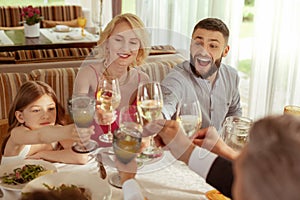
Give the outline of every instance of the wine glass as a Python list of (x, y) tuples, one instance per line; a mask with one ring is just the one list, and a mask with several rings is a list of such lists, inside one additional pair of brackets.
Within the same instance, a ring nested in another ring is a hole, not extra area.
[(111, 123), (115, 122), (116, 117), (115, 112), (116, 109), (119, 105), (121, 100), (121, 96), (120, 92), (119, 83), (117, 78), (113, 76), (104, 76), (100, 78), (98, 87), (99, 91), (97, 93), (97, 100), (100, 104), (100, 109), (106, 113), (112, 113), (113, 115), (112, 120), (108, 122), (107, 121), (108, 128), (108, 132), (99, 136), (99, 140), (106, 143), (112, 143), (113, 135), (111, 131)]
[[(95, 99), (83, 94), (78, 94), (72, 96), (68, 103), (70, 113), (72, 117), (76, 127), (79, 134), (84, 133), (92, 124), (94, 119), (95, 109)], [(92, 151), (96, 149), (98, 146), (97, 142), (93, 140), (89, 140), (89, 142), (81, 144), (76, 143), (72, 148), (75, 152), (80, 153), (87, 153)]]
[(176, 119), (179, 123), (180, 122), (188, 137), (192, 136), (195, 132), (197, 130), (201, 128), (202, 122), (202, 116), (201, 111), (200, 104), (198, 100), (195, 101), (186, 103), (180, 102), (178, 105), (176, 115)]
[(78, 17), (77, 20), (78, 26), (81, 27), (81, 35), (84, 36), (85, 36), (84, 29), (85, 28), (87, 19), (83, 17)]
[[(120, 111), (119, 118), (119, 129), (114, 133), (113, 138), (113, 148), (116, 158), (121, 162), (125, 164), (129, 163), (133, 159), (135, 158), (141, 147), (142, 135), (142, 131), (143, 131), (141, 119), (136, 106), (131, 105), (123, 107)], [(120, 188), (122, 187), (120, 180), (119, 173), (113, 173), (109, 178), (109, 183), (114, 186)]]
[[(160, 83), (155, 81), (150, 81), (148, 82), (144, 82), (139, 84), (138, 88), (137, 97), (137, 102), (138, 110), (143, 119), (143, 122), (146, 123), (150, 122), (153, 120), (157, 119), (161, 116), (161, 112), (163, 105), (163, 98)], [(144, 154), (152, 156), (158, 156), (162, 154), (162, 153), (161, 149), (160, 149), (155, 146), (153, 136), (150, 136), (150, 143), (148, 147), (143, 151), (143, 155)]]
[(300, 116), (300, 107), (298, 106), (292, 105), (288, 105), (284, 107), (284, 114), (288, 114), (296, 116)]

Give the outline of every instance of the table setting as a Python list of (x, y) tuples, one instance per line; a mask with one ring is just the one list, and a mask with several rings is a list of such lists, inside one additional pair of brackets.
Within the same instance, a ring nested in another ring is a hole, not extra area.
[[(22, 192), (30, 191), (30, 189), (43, 187), (42, 184), (45, 183), (52, 185), (58, 186), (62, 183), (68, 184), (70, 183), (82, 185), (98, 195), (96, 199), (123, 199), (122, 190), (109, 184), (108, 177), (117, 171), (113, 164), (110, 163), (106, 160), (115, 158), (110, 147), (99, 148), (90, 153), (90, 159), (88, 163), (84, 165), (67, 164), (59, 163), (48, 163), (56, 168), (53, 173), (41, 176), (26, 184), (20, 189), (14, 189), (4, 188), (2, 184), (0, 184), (3, 195), (0, 199), (19, 199)], [(170, 152), (165, 151), (162, 157), (154, 162), (148, 162), (139, 167), (137, 172), (136, 179), (140, 186), (143, 194), (148, 199), (206, 199), (205, 193), (213, 189), (210, 185), (206, 184), (205, 180), (191, 170), (184, 164), (173, 157)], [(104, 168), (107, 175), (105, 177), (101, 175), (101, 168), (97, 159), (97, 154), (102, 154), (102, 169)], [(6, 165), (0, 165), (0, 172), (3, 167)], [(99, 186), (97, 190), (94, 189), (95, 185)], [(103, 190), (99, 188), (104, 188)]]
[[(85, 30), (81, 28), (64, 26), (60, 25), (56, 25), (59, 27), (47, 28), (42, 28), (41, 27), (40, 32), (53, 43), (63, 43), (82, 42), (96, 42), (99, 40), (99, 36), (94, 34), (92, 34), (86, 30)], [(82, 29), (84, 34), (82, 36)]]

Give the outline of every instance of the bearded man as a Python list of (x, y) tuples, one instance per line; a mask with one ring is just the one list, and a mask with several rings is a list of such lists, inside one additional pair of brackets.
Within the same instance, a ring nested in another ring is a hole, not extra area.
[(216, 18), (207, 18), (198, 22), (195, 26), (192, 34), (192, 38), (190, 46), (190, 61), (185, 61), (174, 68), (165, 78), (162, 82), (162, 88), (164, 99), (164, 105), (162, 113), (166, 119), (170, 119), (174, 118), (179, 102), (190, 103), (198, 99), (201, 107), (202, 117), (202, 128), (213, 126), (219, 131), (222, 126), (222, 124), (226, 117), (231, 116), (242, 116), (242, 111), (240, 104), (240, 96), (238, 88), (239, 78), (237, 70), (232, 67), (222, 63), (222, 58), (227, 56), (230, 48), (228, 44), (229, 31), (225, 23)]

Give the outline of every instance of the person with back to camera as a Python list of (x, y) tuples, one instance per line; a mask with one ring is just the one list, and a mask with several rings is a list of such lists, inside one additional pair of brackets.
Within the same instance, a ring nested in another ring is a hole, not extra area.
[[(155, 138), (157, 145), (167, 147), (175, 158), (185, 163), (194, 171), (202, 177), (211, 185), (223, 193), (223, 194), (236, 200), (263, 200), (270, 199), (274, 200), (291, 199), (298, 199), (300, 195), (300, 170), (299, 166), (300, 162), (300, 119), (290, 115), (280, 115), (278, 116), (268, 116), (257, 121), (253, 125), (249, 134), (250, 139), (248, 144), (243, 148), (240, 154), (233, 153), (225, 143), (218, 136), (216, 129), (212, 127), (201, 130), (195, 134), (194, 138), (200, 146), (195, 145), (185, 134), (179, 123), (173, 120), (155, 120), (145, 126), (143, 133), (144, 136), (158, 134)], [(127, 184), (127, 188), (123, 188), (126, 199), (143, 199), (142, 194), (138, 185), (134, 179), (135, 173), (134, 163), (131, 163), (127, 166), (117, 164), (119, 170), (123, 170), (120, 174), (123, 182)], [(128, 187), (130, 182), (130, 189)]]
[(72, 150), (72, 145), (76, 142), (86, 141), (94, 131), (94, 126), (84, 130), (84, 134), (79, 137), (74, 124), (66, 125), (65, 115), (63, 107), (59, 104), (54, 91), (48, 84), (38, 81), (28, 81), (21, 86), (11, 106), (9, 113), (9, 126), (7, 134), (2, 145), (2, 157), (1, 164), (10, 163), (17, 160), (28, 159), (41, 159), (52, 162), (58, 162), (76, 164), (85, 164), (88, 160), (88, 155), (76, 153)]
[[(149, 52), (149, 38), (142, 21), (135, 14), (125, 13), (117, 16), (113, 18), (102, 32), (96, 49), (99, 51), (98, 56), (99, 61), (95, 64), (88, 65), (81, 67), (76, 78), (74, 88), (74, 93), (88, 93), (93, 96), (97, 97), (99, 79), (103, 76), (115, 76), (119, 79), (121, 96), (121, 101), (117, 110), (126, 105), (132, 105), (136, 104), (136, 93), (139, 83), (145, 81), (149, 80), (149, 76), (135, 67), (143, 63)], [(105, 125), (112, 120), (114, 114), (112, 113), (102, 111), (97, 105), (96, 120), (100, 127), (96, 126), (95, 133), (92, 138), (100, 143), (100, 145), (105, 145), (98, 140), (98, 136), (108, 132), (108, 125)], [(119, 127), (114, 121), (111, 127), (112, 132)]]
[[(180, 101), (184, 102), (188, 102), (194, 98), (194, 91), (195, 91), (201, 106), (202, 118), (202, 129), (212, 125), (219, 131), (225, 118), (229, 116), (242, 116), (242, 110), (240, 106), (240, 97), (238, 89), (239, 79), (237, 71), (233, 68), (221, 62), (223, 57), (226, 57), (230, 48), (228, 44), (229, 35), (229, 31), (227, 27), (220, 19), (214, 18), (207, 18), (200, 21), (195, 25), (192, 36), (190, 47), (190, 61), (185, 61), (174, 68), (165, 78), (162, 82), (162, 89), (164, 97), (164, 106), (162, 112), (166, 119), (172, 119), (172, 118), (176, 112), (176, 107)], [(194, 90), (190, 90), (192, 86)]]

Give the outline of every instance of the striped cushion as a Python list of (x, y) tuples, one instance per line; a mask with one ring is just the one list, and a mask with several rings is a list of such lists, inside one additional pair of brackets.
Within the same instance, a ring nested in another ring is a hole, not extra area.
[(29, 74), (23, 73), (0, 73), (0, 100), (1, 98), (0, 105), (0, 119), (3, 119), (8, 118), (8, 114), (10, 106), (17, 92), (22, 84), (31, 79)]
[[(72, 60), (85, 59), (86, 57), (90, 55), (90, 53), (92, 50), (92, 48), (60, 48), (56, 49), (47, 49), (27, 50), (18, 50), (15, 52), (16, 57), (15, 61), (18, 63), (29, 62), (43, 62), (47, 61)], [(1, 54), (0, 57), (1, 59)]]
[[(82, 7), (78, 5), (66, 5), (62, 6), (52, 5), (50, 6), (39, 6), (38, 8), (40, 9), (41, 15), (45, 20), (60, 21), (68, 21), (76, 19), (80, 16), (83, 16)], [(21, 18), (22, 7), (20, 6), (0, 6), (0, 27), (15, 27), (20, 26), (20, 22), (23, 21), (22, 16)], [(43, 23), (41, 23), (41, 27), (43, 27)]]
[(33, 80), (37, 80), (45, 82), (51, 86), (54, 90), (56, 94), (59, 101), (63, 105), (65, 109), (67, 108), (67, 104), (68, 98), (72, 95), (73, 91), (73, 85), (76, 75), (78, 72), (79, 68), (55, 68), (51, 69), (38, 69), (32, 70), (30, 74)]
[(175, 59), (177, 60), (172, 60), (158, 61), (154, 62), (146, 63), (140, 66), (141, 70), (142, 71), (149, 75), (150, 80), (157, 81), (161, 82), (174, 66), (175, 66), (183, 61), (182, 59)]
[(21, 13), (22, 9), (21, 7), (13, 6), (0, 6), (0, 26), (3, 27), (15, 27), (20, 26), (20, 22), (22, 21), (21, 17)]
[(41, 16), (43, 16), (45, 20), (62, 21), (69, 21), (75, 19), (76, 19), (80, 16), (83, 16), (82, 7), (78, 5), (64, 5), (62, 6), (55, 5), (51, 6), (41, 6), (37, 7), (39, 8), (41, 12)]

